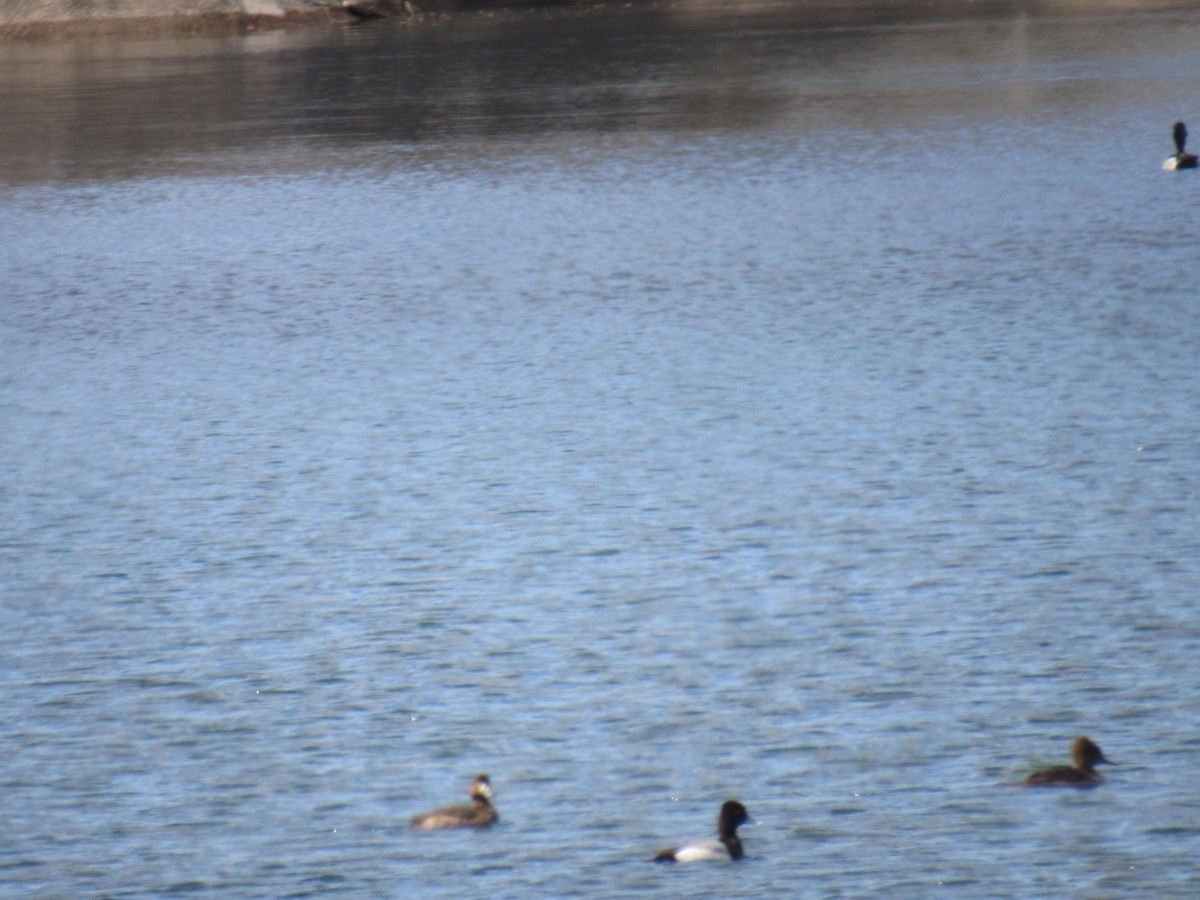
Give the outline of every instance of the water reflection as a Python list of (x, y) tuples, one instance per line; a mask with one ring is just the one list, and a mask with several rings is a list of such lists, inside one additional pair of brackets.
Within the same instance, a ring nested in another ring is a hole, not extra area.
[[(903, 7), (908, 25), (900, 26), (897, 8), (871, 12), (822, 9), (800, 17), (795, 10), (730, 19), (728, 13), (703, 15), (677, 11), (614, 11), (582, 17), (537, 15), (499, 21), (469, 18), (415, 28), (377, 26), (205, 39), (79, 41), (11, 46), (0, 64), (0, 179), (11, 183), (61, 179), (91, 180), (176, 171), (241, 168), (251, 171), (307, 164), (366, 145), (431, 145), (443, 140), (652, 128), (725, 129), (776, 123), (787, 128), (845, 124), (849, 115), (867, 132), (886, 127), (899, 116), (1024, 104), (1032, 82), (1062, 90), (1071, 79), (1053, 67), (1119, 64), (1108, 42), (1071, 46), (1075, 57), (1047, 63), (1046, 42), (1056, 40), (1056, 28), (1043, 25), (1032, 38), (1024, 17), (985, 18), (976, 12), (951, 18), (944, 7), (919, 7), (927, 21), (913, 22), (914, 7)], [(1028, 60), (1036, 58), (1043, 71), (1031, 74)], [(906, 80), (901, 92), (893, 82), (900, 71)]]

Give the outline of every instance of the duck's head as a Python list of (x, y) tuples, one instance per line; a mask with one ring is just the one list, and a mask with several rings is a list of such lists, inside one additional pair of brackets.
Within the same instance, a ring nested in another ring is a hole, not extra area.
[(738, 827), (749, 821), (749, 815), (745, 806), (737, 800), (727, 800), (722, 806), (717, 822), (718, 832), (722, 837), (731, 837), (735, 835)]
[(1114, 764), (1105, 757), (1100, 747), (1089, 738), (1085, 736), (1080, 736), (1073, 743), (1071, 749), (1071, 758), (1078, 769), (1090, 770), (1097, 764)]
[(488, 801), (492, 798), (493, 794), (490, 784), (489, 775), (482, 773), (475, 775), (471, 783), (469, 791), (471, 797), (478, 800)]

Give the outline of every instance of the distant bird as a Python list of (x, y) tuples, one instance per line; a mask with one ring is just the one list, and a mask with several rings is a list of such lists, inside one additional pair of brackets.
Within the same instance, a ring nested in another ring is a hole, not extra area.
[(1173, 138), (1176, 149), (1176, 153), (1167, 159), (1163, 165), (1163, 170), (1195, 169), (1198, 165), (1197, 154), (1187, 153), (1185, 149), (1188, 133), (1185, 123), (1180, 121), (1175, 123), (1173, 130)]
[(743, 846), (737, 834), (738, 827), (750, 820), (746, 807), (736, 800), (728, 800), (723, 804), (717, 821), (718, 833), (718, 840), (704, 840), (694, 841), (661, 851), (653, 857), (653, 861), (664, 862), (719, 861), (728, 861), (742, 859), (744, 854)]
[(499, 818), (498, 813), (491, 803), (492, 792), (488, 775), (482, 773), (475, 776), (468, 790), (474, 804), (463, 804), (443, 807), (412, 818), (412, 826), (419, 829), (472, 828), (483, 828), (493, 825)]
[(1031, 787), (1055, 787), (1059, 786), (1085, 788), (1092, 787), (1104, 781), (1103, 776), (1094, 770), (1098, 763), (1114, 764), (1107, 760), (1099, 746), (1085, 736), (1079, 736), (1072, 744), (1070, 753), (1074, 766), (1058, 766), (1033, 773), (1021, 782), (1022, 786)]

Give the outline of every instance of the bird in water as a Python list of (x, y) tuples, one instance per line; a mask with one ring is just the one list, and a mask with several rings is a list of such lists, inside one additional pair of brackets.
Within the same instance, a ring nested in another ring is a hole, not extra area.
[(729, 861), (743, 858), (744, 850), (741, 841), (737, 835), (737, 828), (749, 821), (749, 815), (744, 805), (735, 800), (728, 800), (723, 804), (717, 820), (718, 832), (718, 840), (702, 840), (694, 841), (661, 851), (653, 857), (653, 861), (664, 862), (719, 861)]
[(1104, 781), (1103, 776), (1094, 769), (1098, 763), (1113, 764), (1104, 755), (1099, 746), (1086, 736), (1079, 736), (1072, 744), (1071, 751), (1072, 766), (1057, 766), (1031, 774), (1021, 782), (1022, 786), (1031, 787), (1053, 787), (1062, 786), (1084, 788), (1092, 787)]
[(1197, 169), (1198, 159), (1196, 154), (1188, 153), (1185, 149), (1188, 133), (1185, 123), (1181, 121), (1175, 123), (1173, 130), (1173, 139), (1177, 151), (1163, 163), (1164, 170)]
[(473, 778), (469, 790), (473, 803), (445, 806), (412, 818), (412, 826), (419, 829), (472, 828), (483, 828), (493, 825), (499, 818), (498, 813), (491, 803), (492, 793), (488, 774), (480, 773)]

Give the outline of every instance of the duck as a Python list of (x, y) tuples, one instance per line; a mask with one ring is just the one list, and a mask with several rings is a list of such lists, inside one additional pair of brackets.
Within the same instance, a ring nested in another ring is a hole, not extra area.
[(737, 834), (738, 827), (749, 821), (749, 815), (745, 806), (737, 800), (728, 800), (722, 805), (717, 821), (718, 839), (692, 841), (660, 852), (651, 859), (657, 862), (730, 861), (742, 859), (744, 855), (743, 845)]
[(1177, 151), (1163, 163), (1163, 170), (1195, 169), (1198, 165), (1197, 155), (1185, 151), (1185, 147), (1188, 133), (1185, 123), (1181, 121), (1174, 124), (1173, 131), (1173, 138)]
[(1022, 786), (1031, 787), (1054, 787), (1058, 786), (1084, 788), (1092, 787), (1104, 781), (1103, 776), (1095, 770), (1095, 764), (1114, 764), (1105, 757), (1100, 747), (1087, 736), (1079, 736), (1072, 743), (1070, 752), (1073, 766), (1057, 766), (1031, 774), (1021, 782)]
[(469, 793), (473, 803), (447, 806), (413, 817), (412, 826), (419, 829), (472, 828), (484, 828), (495, 824), (499, 819), (499, 814), (490, 801), (493, 795), (488, 774), (481, 773), (474, 776), (470, 784)]

